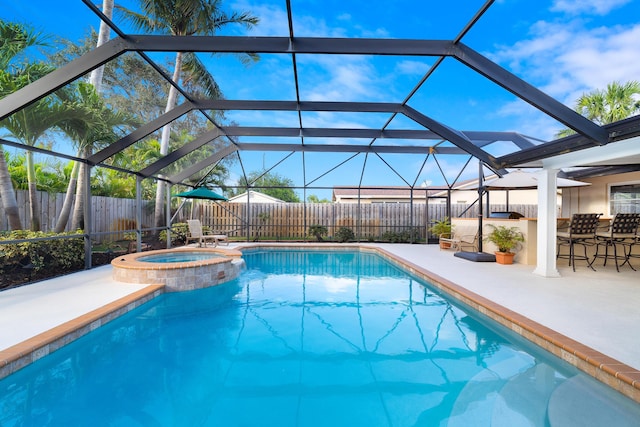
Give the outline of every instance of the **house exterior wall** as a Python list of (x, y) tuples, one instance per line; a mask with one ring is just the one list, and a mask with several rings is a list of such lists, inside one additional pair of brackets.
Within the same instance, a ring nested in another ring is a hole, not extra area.
[[(509, 200), (509, 204), (537, 204), (537, 190), (510, 190), (508, 196)], [(471, 203), (476, 200), (478, 194), (476, 190), (456, 190), (451, 193), (452, 203)], [(490, 203), (501, 204), (506, 204), (507, 195), (507, 191), (501, 190), (490, 190), (489, 195)]]
[(575, 213), (602, 213), (604, 217), (610, 217), (610, 186), (634, 183), (640, 183), (640, 172), (631, 172), (627, 173), (586, 179), (582, 181), (591, 183), (591, 186), (564, 189), (562, 201), (562, 217), (570, 217)]

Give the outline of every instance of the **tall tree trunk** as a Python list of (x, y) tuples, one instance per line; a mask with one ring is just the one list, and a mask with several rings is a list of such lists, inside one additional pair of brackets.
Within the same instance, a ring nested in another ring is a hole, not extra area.
[(73, 199), (75, 192), (77, 184), (77, 178), (79, 167), (79, 162), (74, 162), (73, 168), (71, 172), (70, 178), (60, 214), (57, 221), (54, 231), (56, 233), (60, 233), (64, 231), (69, 220)]
[[(84, 209), (86, 198), (86, 175), (85, 171), (88, 165), (84, 163), (79, 164), (75, 203), (72, 217), (71, 228), (72, 230), (85, 229), (84, 218)], [(92, 151), (90, 147), (85, 147), (82, 151), (81, 157), (88, 158)]]
[[(75, 188), (75, 205), (71, 221), (71, 230), (84, 229), (84, 206), (86, 198), (85, 173), (86, 164), (75, 163), (73, 169), (59, 222), (56, 228), (56, 232), (62, 232), (68, 221), (69, 211), (71, 207), (71, 199)], [(93, 70), (90, 75), (89, 80), (99, 95), (102, 91), (102, 85), (104, 70), (104, 65)], [(109, 40), (110, 32), (110, 27), (101, 20), (97, 43), (97, 47), (101, 46)], [(113, 15), (114, 0), (103, 0), (103, 5), (102, 12), (107, 18), (111, 19)], [(87, 158), (93, 151), (89, 146), (83, 150), (79, 150), (79, 157)], [(67, 209), (66, 218), (63, 218), (65, 208)]]
[(26, 162), (28, 185), (28, 190), (30, 207), (31, 221), (31, 231), (41, 231), (41, 226), (40, 217), (41, 211), (37, 191), (37, 187), (35, 167), (33, 156), (33, 152), (27, 150), (26, 155)]
[(22, 226), (14, 190), (3, 150), (0, 144), (0, 201), (4, 209), (4, 212), (8, 220), (9, 230), (21, 230)]
[[(165, 190), (166, 186), (163, 181), (157, 181), (154, 217), (155, 227), (162, 227), (164, 220), (164, 212)], [(170, 135), (170, 124), (168, 124), (163, 127), (161, 140), (160, 143), (160, 153), (162, 157), (168, 155)], [(175, 106), (178, 93), (177, 89), (172, 85), (169, 91), (165, 112), (166, 113), (172, 110)], [(174, 71), (172, 78), (174, 82), (179, 83), (182, 63), (182, 53), (177, 51), (176, 55)]]
[[(90, 75), (89, 81), (95, 88), (97, 93), (100, 94), (101, 92), (104, 69), (104, 65), (93, 70)], [(110, 32), (110, 27), (101, 20), (97, 42), (97, 47), (101, 46), (109, 40)], [(107, 18), (111, 19), (113, 15), (114, 0), (103, 0), (102, 12)]]

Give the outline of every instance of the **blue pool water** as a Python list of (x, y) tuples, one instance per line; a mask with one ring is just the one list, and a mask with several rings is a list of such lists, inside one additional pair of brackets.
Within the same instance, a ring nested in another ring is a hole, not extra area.
[(546, 353), (523, 345), (523, 341), (446, 299), (420, 281), (374, 254), (353, 252), (249, 251), (245, 253), (248, 270), (238, 279), (213, 288), (163, 295), (54, 353), (0, 381), (0, 426), (9, 426), (356, 426), (563, 426), (638, 426), (639, 406)]
[(221, 254), (197, 252), (178, 252), (174, 253), (154, 254), (137, 258), (137, 261), (160, 263), (172, 263), (189, 262), (205, 260), (210, 260), (208, 259), (223, 257)]

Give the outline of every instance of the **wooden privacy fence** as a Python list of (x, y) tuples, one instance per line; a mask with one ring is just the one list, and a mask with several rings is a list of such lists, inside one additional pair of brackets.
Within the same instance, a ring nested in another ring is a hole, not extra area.
[[(446, 217), (446, 204), (436, 203), (427, 205), (402, 203), (390, 204), (313, 204), (306, 203), (268, 204), (213, 203), (200, 202), (200, 206), (196, 207), (195, 216), (214, 231), (224, 232), (232, 237), (245, 238), (252, 240), (303, 240), (308, 237), (308, 230), (311, 225), (321, 225), (327, 228), (329, 237), (334, 236), (341, 227), (348, 227), (354, 232), (358, 240), (383, 240), (392, 233), (412, 232), (417, 239), (422, 240), (433, 236), (428, 236), (427, 228), (436, 220)], [(478, 215), (477, 207), (464, 204), (453, 204), (451, 209), (452, 217), (463, 217), (472, 218)], [(537, 205), (510, 205), (509, 210), (518, 212), (527, 217), (537, 217)], [(506, 211), (506, 205), (492, 204), (489, 211)]]
[[(96, 236), (94, 240), (98, 241), (109, 240), (118, 240), (123, 238), (122, 230), (130, 230), (136, 228), (136, 204), (135, 199), (116, 198), (97, 196), (92, 196), (92, 223), (91, 229), (93, 233), (114, 232), (116, 234)], [(42, 231), (53, 231), (59, 216), (65, 196), (63, 193), (50, 193), (37, 191), (41, 209), (41, 214), (40, 218)], [(21, 221), (24, 228), (29, 229), (31, 219), (28, 194), (27, 190), (17, 190), (16, 197)], [(153, 223), (153, 210), (145, 207), (151, 203), (143, 201), (143, 227), (150, 227)], [(8, 223), (0, 198), (0, 231), (8, 231)], [(72, 231), (68, 225), (66, 231)]]
[[(214, 230), (224, 232), (233, 237), (254, 240), (308, 240), (308, 230), (311, 225), (321, 225), (327, 227), (329, 239), (342, 227), (348, 227), (354, 232), (358, 240), (387, 240), (391, 234), (410, 233), (418, 240), (434, 237), (428, 235), (427, 228), (436, 220), (446, 216), (446, 204), (437, 202), (428, 204), (390, 203), (317, 204), (305, 203), (265, 204), (219, 203), (195, 201), (194, 212), (180, 212), (174, 222), (185, 222), (185, 215), (192, 215)], [(95, 236), (94, 241), (111, 241), (123, 239), (123, 230), (133, 230), (136, 225), (136, 204), (134, 199), (129, 199), (92, 196), (92, 233), (113, 233)], [(58, 218), (65, 194), (38, 192), (41, 209), (41, 223), (43, 231), (52, 231)], [(16, 194), (22, 226), (29, 229), (30, 219), (28, 191), (19, 190)], [(464, 204), (451, 204), (451, 217), (477, 217), (477, 207)], [(142, 229), (153, 225), (153, 201), (143, 201), (142, 214)], [(537, 205), (510, 205), (509, 210), (518, 212), (527, 217), (537, 217)], [(8, 230), (8, 222), (0, 202), (0, 231)], [(506, 211), (506, 205), (491, 204), (490, 211)]]

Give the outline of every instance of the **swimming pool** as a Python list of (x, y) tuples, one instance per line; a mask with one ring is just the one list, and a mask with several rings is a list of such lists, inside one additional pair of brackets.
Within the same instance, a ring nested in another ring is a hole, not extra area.
[(166, 294), (0, 381), (0, 425), (76, 426), (97, 423), (116, 426), (242, 426), (433, 426), (505, 425), (510, 426), (633, 425), (640, 415), (639, 406), (541, 350), (524, 346), (522, 340), (442, 297), (435, 290), (371, 252), (346, 252), (255, 250), (244, 252), (247, 270), (236, 280), (211, 288), (189, 292)]

